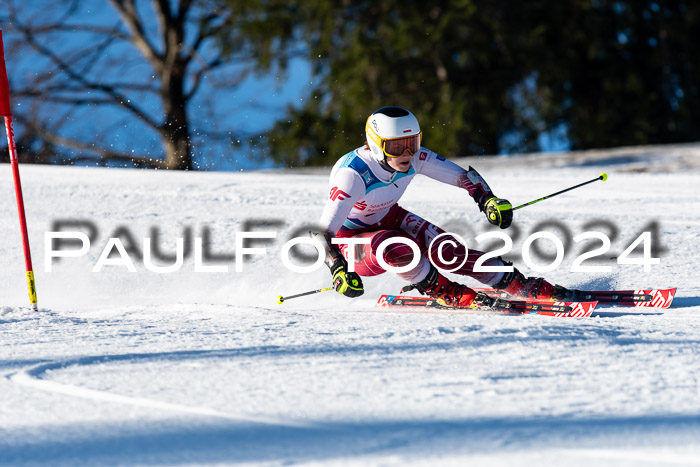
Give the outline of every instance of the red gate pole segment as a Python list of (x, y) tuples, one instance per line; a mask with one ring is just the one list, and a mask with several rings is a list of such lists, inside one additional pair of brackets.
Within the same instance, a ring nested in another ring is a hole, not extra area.
[(19, 172), (19, 167), (12, 122), (12, 117), (9, 94), (9, 83), (7, 77), (4, 55), (4, 49), (2, 37), (2, 32), (0, 29), (0, 114), (4, 119), (8, 142), (8, 146), (13, 176), (23, 242), (26, 269), (27, 281), (31, 306), (34, 310), (38, 310), (37, 301), (36, 286), (34, 278), (30, 249), (24, 205)]

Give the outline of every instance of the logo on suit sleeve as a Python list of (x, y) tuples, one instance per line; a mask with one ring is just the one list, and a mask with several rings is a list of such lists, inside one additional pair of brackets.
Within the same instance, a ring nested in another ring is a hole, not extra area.
[[(426, 221), (420, 217), (413, 214), (408, 214), (403, 220), (401, 224), (401, 229), (408, 233), (415, 238), (417, 238), (418, 233)], [(410, 225), (416, 223), (412, 226)]]
[(333, 201), (339, 200), (340, 201), (344, 200), (350, 197), (351, 196), (347, 193), (341, 190), (336, 186), (331, 189), (329, 195), (330, 199)]
[(425, 151), (421, 151), (420, 153), (419, 160), (424, 161), (427, 159), (427, 152)]

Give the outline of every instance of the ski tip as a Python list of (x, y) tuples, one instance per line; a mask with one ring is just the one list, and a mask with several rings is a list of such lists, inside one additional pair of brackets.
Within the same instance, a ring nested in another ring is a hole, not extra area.
[(606, 181), (608, 177), (607, 173), (602, 173), (600, 174), (600, 178), (602, 181)]
[(284, 300), (284, 297), (282, 296), (278, 296), (277, 299), (277, 303), (279, 304), (283, 304)]

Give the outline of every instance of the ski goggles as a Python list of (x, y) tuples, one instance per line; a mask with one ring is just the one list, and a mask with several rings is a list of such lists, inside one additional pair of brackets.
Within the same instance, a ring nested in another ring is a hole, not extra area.
[(409, 136), (387, 139), (381, 139), (381, 147), (385, 155), (389, 157), (400, 157), (406, 154), (413, 156), (418, 151), (420, 147), (422, 132), (417, 133), (419, 134)]

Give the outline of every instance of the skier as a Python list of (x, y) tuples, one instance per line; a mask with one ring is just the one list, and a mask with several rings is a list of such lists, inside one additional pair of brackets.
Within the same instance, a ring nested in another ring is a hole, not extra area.
[[(435, 266), (452, 271), (456, 264), (462, 266), (452, 272), (472, 277), (483, 283), (521, 298), (561, 300), (569, 293), (565, 288), (551, 284), (542, 278), (526, 277), (515, 268), (510, 272), (474, 272), (474, 264), (484, 253), (466, 248), (437, 226), (401, 207), (397, 203), (414, 177), (419, 174), (466, 190), (491, 223), (504, 229), (510, 226), (513, 216), (511, 203), (496, 196), (478, 172), (471, 167), (466, 170), (421, 145), (422, 134), (416, 117), (408, 110), (394, 106), (380, 108), (369, 116), (366, 123), (366, 144), (339, 158), (331, 171), (329, 196), (320, 220), (323, 232), (313, 234), (326, 249), (326, 263), (330, 269), (336, 291), (352, 298), (364, 293), (361, 277), (375, 276), (386, 271), (378, 262), (377, 249), (387, 239), (403, 237), (416, 243), (422, 253), (416, 266), (398, 275), (410, 284), (404, 291), (414, 288), (448, 306), (470, 307), (478, 294), (465, 285), (451, 281), (438, 271)], [(388, 266), (399, 268), (409, 266), (415, 254), (409, 245), (397, 242), (389, 244), (381, 257)], [(350, 246), (331, 242), (335, 238), (368, 239), (369, 243)], [(491, 258), (484, 262), (485, 266), (512, 265), (497, 258)], [(347, 270), (350, 248), (354, 248), (354, 273)]]

